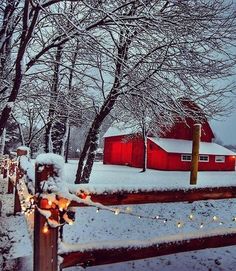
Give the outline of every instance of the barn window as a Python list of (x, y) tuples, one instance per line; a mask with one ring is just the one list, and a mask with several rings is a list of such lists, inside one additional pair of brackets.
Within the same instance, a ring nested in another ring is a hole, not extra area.
[(215, 156), (215, 162), (220, 163), (224, 163), (225, 161), (225, 156)]
[(192, 160), (192, 156), (189, 154), (182, 154), (181, 157), (181, 161), (191, 161)]
[(209, 162), (209, 156), (207, 155), (200, 155), (199, 157), (199, 161), (202, 162)]

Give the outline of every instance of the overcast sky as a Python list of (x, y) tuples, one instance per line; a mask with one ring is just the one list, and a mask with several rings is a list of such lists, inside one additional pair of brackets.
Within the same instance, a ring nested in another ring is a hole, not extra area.
[(211, 127), (215, 135), (216, 136), (223, 141), (223, 143), (227, 145), (230, 144), (236, 145), (236, 110), (231, 116), (227, 117), (226, 117), (221, 121), (212, 121), (211, 123)]

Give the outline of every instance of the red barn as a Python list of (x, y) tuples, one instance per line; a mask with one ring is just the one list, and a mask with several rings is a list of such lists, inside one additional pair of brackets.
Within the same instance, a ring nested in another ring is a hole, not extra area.
[[(191, 166), (192, 138), (192, 134), (194, 122), (190, 119), (186, 119), (185, 122), (180, 122), (175, 124), (170, 131), (166, 131), (164, 136), (160, 138), (149, 136), (147, 142), (147, 167), (153, 169), (175, 171), (189, 171)], [(111, 127), (104, 136), (104, 156), (103, 160), (104, 164), (127, 165), (142, 168), (143, 162), (143, 142), (141, 137), (134, 133), (129, 129), (124, 129), (126, 130)], [(214, 135), (208, 122), (207, 121), (202, 124), (200, 149), (199, 154), (199, 171), (235, 171), (235, 153), (229, 150), (224, 147), (212, 142)]]

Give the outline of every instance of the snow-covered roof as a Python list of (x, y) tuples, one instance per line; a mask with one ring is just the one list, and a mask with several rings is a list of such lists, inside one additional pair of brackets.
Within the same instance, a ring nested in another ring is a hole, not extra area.
[[(159, 146), (166, 151), (170, 153), (191, 153), (192, 151), (192, 141), (188, 140), (172, 139), (161, 138), (153, 137), (148, 137), (150, 140)], [(235, 153), (228, 149), (222, 146), (215, 143), (204, 142), (200, 142), (200, 148), (199, 152), (200, 154), (223, 155), (236, 155)]]
[(104, 135), (103, 137), (106, 138), (104, 137), (118, 136), (123, 135), (127, 135), (135, 133), (135, 131), (134, 127), (125, 127), (124, 123), (122, 127), (122, 125), (118, 125), (121, 127), (115, 126), (110, 127)]

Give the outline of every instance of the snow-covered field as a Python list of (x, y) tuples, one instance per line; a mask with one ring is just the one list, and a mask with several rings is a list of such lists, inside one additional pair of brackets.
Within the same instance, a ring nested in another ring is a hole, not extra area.
[[(220, 200), (202, 201), (191, 203), (173, 203), (151, 204), (136, 205), (130, 206), (129, 211), (134, 215), (124, 214), (114, 215), (114, 213), (104, 210), (97, 211), (95, 207), (77, 208), (76, 219), (74, 226), (64, 226), (64, 242), (73, 244), (91, 242), (95, 243), (106, 240), (115, 245), (115, 240), (143, 240), (177, 234), (180, 236), (186, 233), (190, 233), (197, 232), (201, 234), (208, 230), (229, 228), (234, 229), (236, 226), (236, 222), (231, 219), (236, 216), (236, 200)], [(236, 246), (183, 253), (130, 262), (94, 267), (89, 267), (88, 270), (111, 270), (116, 271), (125, 270), (161, 270), (165, 271), (180, 270), (184, 271), (191, 270), (235, 270), (236, 258)], [(189, 187), (189, 172), (166, 172), (153, 170), (149, 170), (145, 173), (140, 173), (139, 169), (120, 166), (103, 165), (95, 162), (90, 185), (94, 189), (114, 189), (147, 188), (158, 187), (164, 189), (171, 187)], [(224, 186), (236, 183), (236, 172), (199, 172), (198, 186)], [(21, 264), (20, 270), (28, 271), (32, 271), (32, 258), (30, 254), (31, 249), (29, 243), (16, 242), (12, 249), (15, 254), (10, 257), (28, 256)], [(77, 165), (76, 161), (71, 161), (65, 168), (65, 178), (69, 183), (73, 183)], [(24, 232), (26, 227), (24, 223), (18, 230), (19, 234)], [(66, 269), (70, 271), (80, 270), (80, 266)], [(159, 215), (160, 219), (153, 219), (151, 218)], [(20, 256), (21, 248), (25, 252)], [(127, 208), (128, 206), (119, 206), (119, 208)], [(21, 238), (24, 242), (25, 238)]]

